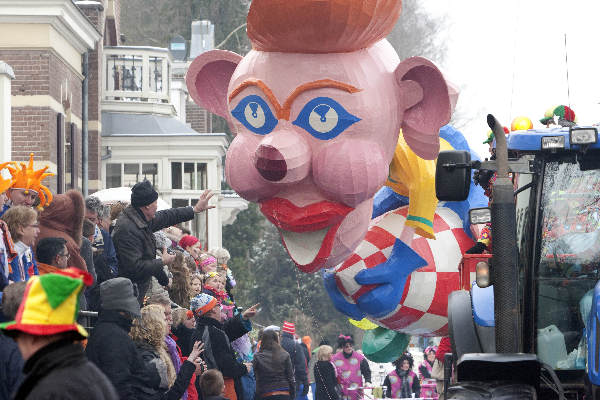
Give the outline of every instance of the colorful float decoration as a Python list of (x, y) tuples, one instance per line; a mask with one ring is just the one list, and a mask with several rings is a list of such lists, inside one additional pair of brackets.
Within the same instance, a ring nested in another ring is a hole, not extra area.
[[(552, 107), (545, 112), (544, 117), (539, 121), (548, 127), (553, 124), (557, 124), (563, 127), (575, 126), (577, 121), (575, 113), (569, 106), (561, 105)], [(554, 121), (554, 117), (558, 117), (558, 121)]]
[(513, 131), (522, 130), (526, 130), (533, 129), (533, 125), (532, 120), (525, 116), (519, 116), (515, 118), (514, 118), (511, 124), (511, 132)]
[[(374, 217), (365, 238), (348, 259), (324, 275), (325, 286), (336, 308), (343, 313), (367, 326), (363, 318), (379, 326), (409, 335), (432, 336), (443, 336), (447, 334), (447, 297), (453, 291), (470, 286), (470, 273), (459, 269), (463, 253), (474, 245), (468, 219), (468, 209), (487, 206), (487, 200), (481, 187), (471, 184), (470, 195), (466, 201), (439, 203), (434, 195), (422, 197), (424, 193), (434, 192), (435, 167), (432, 161), (416, 159), (404, 164), (403, 170), (407, 182), (419, 182), (419, 196), (405, 197), (400, 192), (400, 188), (389, 181), (375, 196)], [(451, 126), (445, 126), (439, 131), (441, 150), (469, 150), (473, 159), (480, 159), (469, 147), (462, 134)], [(409, 243), (400, 239), (412, 214), (426, 215), (431, 211), (431, 224), (424, 224), (432, 229), (427, 233), (416, 232)], [(418, 212), (413, 211), (410, 200), (418, 197)]]
[(444, 335), (447, 323), (446, 310), (447, 293), (459, 287), (458, 265), (463, 251), (472, 246), (466, 214), (470, 207), (487, 205), (481, 188), (474, 188), (467, 202), (439, 205), (435, 195), (435, 160), (440, 150), (469, 149), (464, 136), (447, 125), (459, 95), (432, 62), (418, 56), (402, 61), (386, 39), (401, 13), (401, 0), (252, 0), (246, 26), (253, 49), (244, 57), (224, 50), (207, 51), (194, 59), (185, 78), (190, 95), (198, 105), (226, 119), (235, 136), (226, 155), (226, 180), (241, 197), (259, 204), (262, 213), (277, 227), (287, 252), (301, 271), (313, 272), (326, 268), (325, 285), (336, 307), (367, 329), (378, 343), (368, 351), (381, 356), (390, 343), (395, 347), (408, 341), (385, 328), (418, 335)]

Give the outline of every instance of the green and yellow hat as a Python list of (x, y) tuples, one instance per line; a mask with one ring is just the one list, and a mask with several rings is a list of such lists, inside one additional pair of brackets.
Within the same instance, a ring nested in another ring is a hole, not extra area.
[(79, 311), (79, 305), (80, 293), (84, 286), (88, 286), (93, 282), (93, 278), (87, 273), (75, 268), (68, 268), (56, 273), (52, 273), (39, 276), (33, 276), (27, 283), (21, 304), (16, 315), (15, 320), (0, 324), (0, 329), (4, 330), (9, 336), (13, 330), (33, 335), (44, 336), (73, 331), (79, 334), (82, 339), (88, 336), (87, 331), (80, 325), (75, 322)]

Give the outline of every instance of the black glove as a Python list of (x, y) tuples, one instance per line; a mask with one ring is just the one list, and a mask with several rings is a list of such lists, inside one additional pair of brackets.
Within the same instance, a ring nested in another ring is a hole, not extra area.
[(303, 385), (303, 389), (301, 395), (302, 396), (306, 396), (308, 394), (309, 390), (309, 385), (306, 381)]
[(485, 244), (481, 242), (478, 241), (473, 247), (466, 251), (466, 254), (482, 254), (487, 248)]
[(158, 267), (160, 268), (156, 268), (153, 275), (161, 286), (168, 286), (169, 282), (169, 278), (162, 265)]

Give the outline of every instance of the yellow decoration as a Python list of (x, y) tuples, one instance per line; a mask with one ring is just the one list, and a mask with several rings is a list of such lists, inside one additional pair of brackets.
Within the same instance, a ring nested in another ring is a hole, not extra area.
[(9, 188), (16, 189), (34, 190), (39, 195), (40, 199), (39, 208), (42, 208), (52, 202), (53, 196), (50, 190), (40, 182), (47, 177), (56, 175), (53, 173), (46, 173), (48, 166), (36, 171), (33, 167), (33, 158), (34, 154), (30, 153), (29, 163), (27, 164), (19, 161), (20, 167), (15, 168), (8, 166), (8, 168), (12, 176), (12, 184)]
[[(435, 194), (435, 178), (436, 160), (425, 160), (416, 155), (409, 147), (401, 134), (390, 166), (388, 179), (385, 184), (397, 193), (409, 198), (409, 208), (406, 225), (414, 227), (416, 233), (426, 238), (435, 239), (433, 228), (433, 220), (438, 201)], [(445, 140), (440, 138), (440, 151), (453, 150), (452, 146)]]
[(528, 130), (533, 128), (533, 125), (531, 120), (527, 117), (523, 116), (519, 116), (519, 117), (514, 118), (511, 125), (511, 131), (524, 130)]
[(353, 325), (357, 327), (362, 330), (371, 330), (375, 329), (379, 326), (377, 325), (366, 318), (364, 318), (360, 321), (357, 321), (353, 319), (349, 319), (349, 322)]

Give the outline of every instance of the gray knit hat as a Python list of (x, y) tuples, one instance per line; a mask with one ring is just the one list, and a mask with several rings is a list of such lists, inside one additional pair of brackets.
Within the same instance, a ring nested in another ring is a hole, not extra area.
[(141, 316), (139, 303), (134, 293), (133, 284), (129, 279), (121, 277), (117, 278), (113, 278), (101, 283), (100, 288), (101, 308), (104, 310), (109, 310), (124, 311), (129, 313), (136, 318)]

